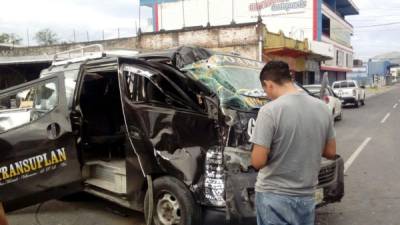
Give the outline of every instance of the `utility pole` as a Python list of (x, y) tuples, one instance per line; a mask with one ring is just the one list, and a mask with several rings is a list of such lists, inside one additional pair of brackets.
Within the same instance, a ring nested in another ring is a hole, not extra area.
[(185, 28), (185, 11), (184, 13), (185, 6), (184, 8), (185, 4), (184, 6), (184, 0), (182, 0), (182, 9), (183, 23), (183, 28)]
[(102, 29), (102, 39), (104, 42), (105, 38), (104, 29), (103, 31)]
[(207, 27), (211, 26), (210, 25), (210, 17), (209, 4), (209, 0), (207, 0)]
[(89, 32), (87, 30), (86, 34), (87, 32), (87, 41), (89, 42), (90, 41), (89, 36)]
[(27, 35), (27, 45), (29, 48), (30, 44), (30, 40), (29, 33), (29, 28), (28, 28), (26, 33)]
[(234, 0), (231, 0), (232, 12), (232, 20), (231, 24), (235, 24), (234, 15), (234, 6), (235, 8), (234, 4)]
[(76, 33), (74, 28), (73, 33), (73, 38), (75, 44), (76, 41)]
[(160, 10), (160, 26), (159, 31), (163, 30), (163, 8), (164, 0), (161, 1)]
[(120, 29), (118, 28), (117, 27), (118, 39), (120, 39)]
[(141, 34), (141, 7), (139, 2), (139, 26), (137, 34), (137, 36)]

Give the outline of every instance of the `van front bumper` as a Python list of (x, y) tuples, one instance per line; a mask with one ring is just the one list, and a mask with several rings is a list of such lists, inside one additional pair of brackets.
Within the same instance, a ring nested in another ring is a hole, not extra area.
[[(255, 205), (255, 197), (254, 186), (257, 175), (256, 171), (251, 173), (228, 173), (226, 180), (226, 207), (221, 208), (213, 207), (203, 207), (203, 224), (211, 225), (228, 224), (240, 224), (257, 225), (254, 203)], [(322, 162), (321, 169), (319, 176), (319, 184), (318, 189), (323, 189), (323, 199), (316, 205), (319, 207), (332, 203), (341, 201), (344, 195), (344, 166), (343, 159), (339, 156), (337, 156), (336, 160), (325, 160)]]

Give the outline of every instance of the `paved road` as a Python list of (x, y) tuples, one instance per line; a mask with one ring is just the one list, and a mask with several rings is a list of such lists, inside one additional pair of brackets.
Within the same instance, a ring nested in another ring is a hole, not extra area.
[(339, 153), (349, 162), (352, 155), (355, 156), (359, 153), (351, 165), (346, 172), (345, 180), (346, 192), (344, 200), (340, 203), (328, 206), (318, 210), (318, 225), (370, 225), (380, 224), (391, 225), (400, 224), (400, 128), (400, 86), (396, 85), (393, 89), (386, 93), (371, 98), (366, 101), (367, 105), (358, 109), (351, 109), (345, 110), (344, 120), (337, 124), (338, 148)]
[[(317, 225), (374, 225), (378, 224), (391, 225), (400, 225), (400, 126), (400, 84), (388, 92), (369, 98), (366, 102), (366, 106), (357, 109), (349, 107), (344, 110), (343, 121), (336, 123), (338, 146), (338, 150), (345, 160), (347, 167), (345, 180), (346, 192), (345, 197), (341, 203), (330, 205), (318, 210), (317, 215)], [(52, 201), (45, 203), (38, 209), (38, 205), (15, 212), (10, 215), (10, 221), (12, 225), (28, 225), (32, 224), (45, 225), (129, 225), (144, 225), (143, 214), (132, 212), (125, 212), (120, 208), (95, 198), (84, 196), (85, 198), (70, 202)]]

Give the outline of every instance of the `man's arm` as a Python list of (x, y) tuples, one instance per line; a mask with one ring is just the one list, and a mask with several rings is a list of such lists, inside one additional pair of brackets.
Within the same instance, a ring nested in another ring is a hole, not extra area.
[(324, 149), (323, 152), (322, 156), (328, 159), (330, 159), (332, 160), (336, 158), (336, 139), (329, 139), (326, 144)]
[(8, 225), (5, 213), (1, 202), (0, 203), (0, 225)]
[(266, 166), (267, 165), (268, 157), (269, 152), (270, 154), (270, 149), (267, 148), (256, 144), (254, 144), (252, 152), (252, 158), (251, 163), (252, 161), (252, 166), (257, 170), (259, 170)]

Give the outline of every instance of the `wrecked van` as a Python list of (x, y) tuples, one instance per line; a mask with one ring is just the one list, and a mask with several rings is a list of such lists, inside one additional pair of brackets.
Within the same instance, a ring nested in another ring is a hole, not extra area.
[[(182, 47), (162, 52), (123, 56), (104, 52), (101, 46), (94, 46), (100, 49), (95, 53), (86, 53), (84, 48), (79, 50), (81, 57), (69, 52), (58, 54), (50, 68), (43, 70), (39, 79), (0, 92), (0, 200), (11, 210), (82, 191), (87, 192), (130, 209), (145, 212), (146, 221), (157, 225), (188, 224), (256, 224), (254, 208), (254, 188), (257, 172), (250, 164), (251, 146), (249, 139), (252, 134), (258, 110), (269, 101), (261, 89), (258, 77), (263, 64), (234, 55), (219, 54), (197, 47)], [(338, 155), (336, 160), (322, 160), (316, 199), (319, 205), (340, 201), (344, 194), (343, 173), (343, 161)]]

